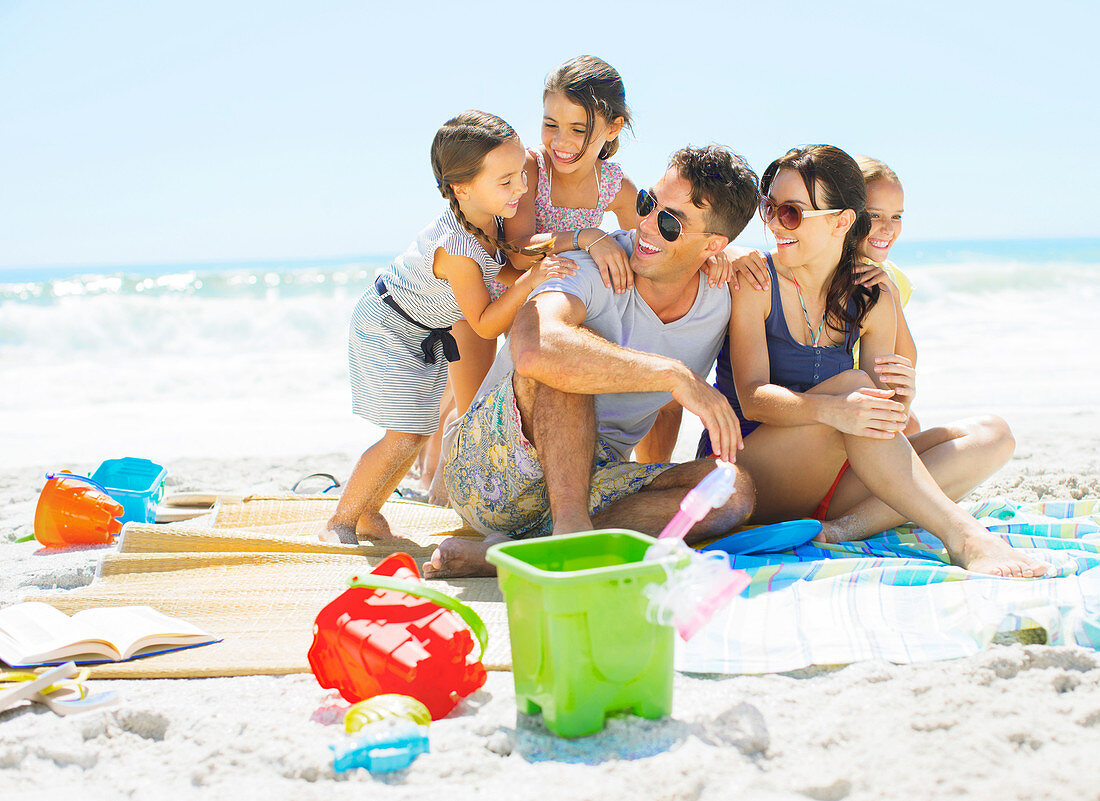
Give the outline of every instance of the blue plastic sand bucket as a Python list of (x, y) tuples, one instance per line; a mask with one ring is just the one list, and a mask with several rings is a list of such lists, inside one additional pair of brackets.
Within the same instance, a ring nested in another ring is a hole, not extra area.
[(91, 477), (103, 486), (108, 494), (123, 506), (124, 512), (118, 519), (123, 523), (132, 522), (155, 523), (157, 506), (162, 498), (166, 474), (165, 468), (147, 459), (126, 457), (103, 461)]

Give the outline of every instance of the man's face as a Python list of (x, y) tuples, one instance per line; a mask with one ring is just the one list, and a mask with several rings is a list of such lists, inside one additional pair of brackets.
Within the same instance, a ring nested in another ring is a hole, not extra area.
[[(707, 229), (704, 219), (705, 209), (697, 208), (691, 201), (691, 184), (674, 169), (669, 169), (651, 190), (658, 204), (648, 215), (639, 218), (635, 247), (630, 259), (630, 267), (637, 275), (652, 278), (678, 275), (686, 271), (697, 270), (703, 261), (703, 251), (713, 237), (700, 234)], [(671, 242), (664, 238), (658, 229), (658, 215), (665, 211), (680, 221), (683, 232), (676, 240)]]

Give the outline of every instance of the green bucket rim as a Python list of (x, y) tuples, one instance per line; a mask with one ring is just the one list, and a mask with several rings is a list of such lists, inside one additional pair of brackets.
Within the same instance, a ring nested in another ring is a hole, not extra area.
[[(589, 583), (595, 580), (605, 580), (609, 581), (639, 578), (662, 578), (666, 576), (666, 565), (674, 561), (674, 556), (650, 561), (641, 560), (615, 565), (566, 571), (552, 571), (539, 568), (512, 555), (510, 551), (521, 551), (545, 542), (546, 538), (532, 538), (495, 544), (486, 553), (487, 562), (534, 583), (558, 585), (580, 583)], [(556, 542), (590, 538), (594, 535), (621, 535), (650, 545), (658, 541), (648, 535), (628, 529), (602, 529), (552, 537)]]

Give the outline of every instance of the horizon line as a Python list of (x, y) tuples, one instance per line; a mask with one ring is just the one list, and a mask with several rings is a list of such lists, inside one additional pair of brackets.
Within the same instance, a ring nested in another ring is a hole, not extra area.
[[(90, 262), (65, 262), (34, 265), (0, 264), (0, 273), (4, 272), (89, 269), (98, 270), (109, 268), (122, 270), (157, 267), (195, 268), (231, 265), (247, 266), (279, 262), (287, 266), (298, 264), (304, 266), (331, 263), (384, 260), (389, 262), (396, 256), (393, 252), (303, 256), (210, 257), (198, 259), (170, 259), (162, 261)], [(1083, 243), (1094, 242), (1100, 245), (1100, 236), (1090, 236), (1012, 237), (995, 237), (947, 239), (941, 238), (907, 239), (897, 244), (903, 248), (912, 245), (942, 245), (998, 242), (1041, 243)]]

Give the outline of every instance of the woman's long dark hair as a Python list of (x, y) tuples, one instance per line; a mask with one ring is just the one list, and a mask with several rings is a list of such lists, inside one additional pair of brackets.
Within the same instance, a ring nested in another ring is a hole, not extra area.
[[(843, 335), (849, 348), (858, 335), (862, 322), (879, 297), (879, 287), (875, 285), (869, 289), (855, 284), (855, 268), (860, 259), (859, 246), (870, 232), (871, 220), (866, 208), (866, 188), (859, 165), (849, 154), (833, 146), (820, 144), (791, 149), (782, 157), (772, 162), (761, 175), (761, 193), (767, 195), (778, 172), (785, 169), (796, 171), (802, 177), (813, 209), (852, 209), (857, 217), (845, 237), (839, 262), (827, 289), (825, 313), (826, 326)], [(855, 300), (856, 312), (854, 316), (847, 310), (850, 299)]]

